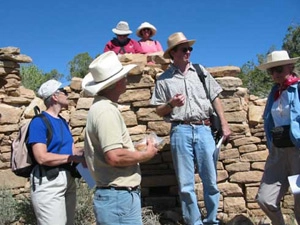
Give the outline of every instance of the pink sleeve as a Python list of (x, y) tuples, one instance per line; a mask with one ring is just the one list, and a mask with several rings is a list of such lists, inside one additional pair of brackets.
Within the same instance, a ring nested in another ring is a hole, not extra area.
[(104, 51), (102, 52), (106, 52), (111, 50), (110, 46), (111, 42), (110, 40), (105, 46)]
[(143, 51), (140, 44), (136, 41), (131, 39), (131, 40), (133, 43), (135, 51), (135, 53), (143, 53)]

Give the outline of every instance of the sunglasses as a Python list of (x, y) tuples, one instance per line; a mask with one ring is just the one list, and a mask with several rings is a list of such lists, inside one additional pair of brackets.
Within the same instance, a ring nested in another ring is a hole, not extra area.
[(129, 35), (118, 35), (116, 36), (123, 37), (127, 37)]
[(282, 67), (284, 66), (276, 66), (278, 67), (273, 67), (269, 69), (267, 69), (268, 74), (272, 75), (274, 72), (278, 73), (282, 73), (284, 68)]
[(142, 29), (142, 31), (150, 31), (150, 29), (149, 28), (146, 28)]
[(183, 53), (187, 53), (187, 51), (192, 52), (193, 48), (191, 47), (185, 47), (180, 49)]
[(68, 96), (68, 94), (67, 90), (66, 90), (62, 88), (61, 88), (57, 90), (57, 92), (62, 93), (66, 96)]

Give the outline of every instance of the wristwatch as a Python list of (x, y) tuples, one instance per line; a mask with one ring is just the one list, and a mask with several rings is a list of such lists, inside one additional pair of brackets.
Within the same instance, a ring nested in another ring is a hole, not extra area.
[(175, 107), (169, 102), (167, 102), (166, 105), (170, 107), (172, 109)]

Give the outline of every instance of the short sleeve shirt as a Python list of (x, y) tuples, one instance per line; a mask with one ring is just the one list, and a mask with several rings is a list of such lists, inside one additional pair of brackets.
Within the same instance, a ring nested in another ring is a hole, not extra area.
[(141, 41), (140, 39), (139, 44), (140, 44), (143, 51), (143, 53), (153, 53), (163, 51), (161, 44), (157, 41), (151, 40), (145, 41)]
[(213, 108), (211, 102), (221, 93), (222, 89), (221, 87), (207, 70), (201, 65), (200, 66), (206, 78), (205, 77), (206, 86), (208, 90), (208, 94), (210, 99), (208, 99), (204, 88), (202, 83), (196, 71), (191, 62), (187, 72), (184, 76), (177, 67), (176, 68), (173, 64), (157, 79), (153, 94), (150, 103), (152, 105), (158, 106), (166, 103), (174, 96), (177, 94), (183, 94), (186, 98), (184, 106), (179, 107), (175, 107), (170, 114), (167, 115), (163, 118), (167, 121), (186, 121), (184, 120), (193, 121), (202, 120), (210, 117), (213, 112)]
[(122, 116), (116, 104), (105, 98), (100, 96), (97, 96), (89, 111), (87, 119), (84, 145), (85, 151), (85, 156), (88, 167), (90, 170), (92, 175), (96, 182), (97, 186), (136, 186), (140, 185), (141, 179), (141, 174), (139, 164), (125, 167), (111, 167), (105, 160), (105, 152), (118, 148), (123, 148), (129, 151), (135, 151), (134, 147), (127, 128)]
[[(71, 132), (67, 123), (62, 117), (56, 118), (52, 116), (46, 112), (42, 112), (47, 118), (51, 125), (52, 129), (52, 137), (51, 141), (47, 147), (47, 151), (58, 154), (65, 154), (72, 155), (73, 139)], [(48, 132), (45, 123), (41, 117), (35, 117), (31, 122), (29, 128), (29, 133), (28, 142), (29, 144), (40, 143), (47, 144), (47, 136)]]

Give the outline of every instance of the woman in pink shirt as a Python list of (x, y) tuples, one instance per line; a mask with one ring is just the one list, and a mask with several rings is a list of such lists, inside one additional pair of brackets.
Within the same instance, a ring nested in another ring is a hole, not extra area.
[(142, 52), (146, 54), (153, 53), (162, 53), (163, 51), (161, 44), (160, 45), (159, 41), (151, 39), (156, 33), (156, 28), (151, 24), (147, 22), (143, 22), (138, 28), (136, 32), (136, 35), (141, 38), (139, 41), (138, 41), (141, 46), (142, 50)]

